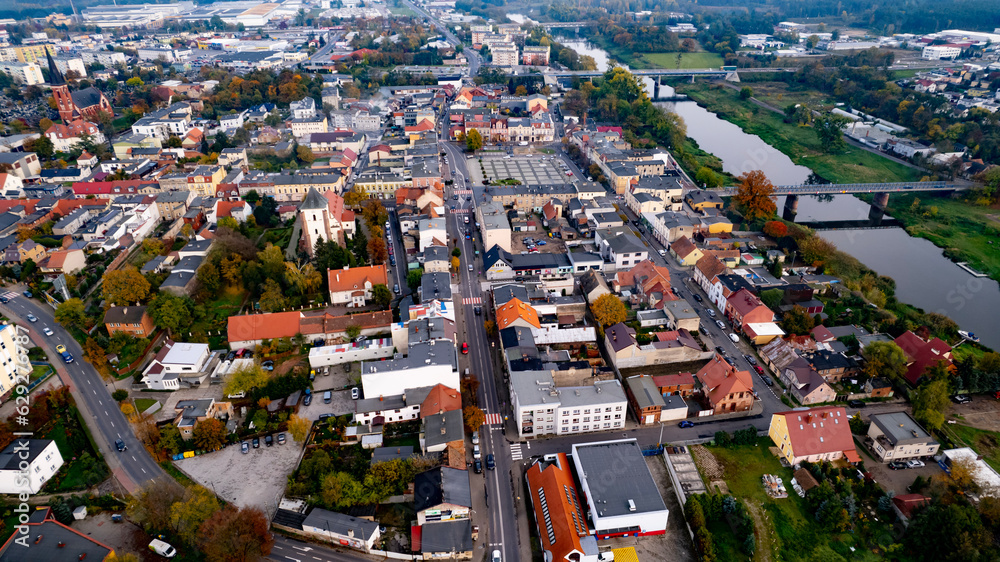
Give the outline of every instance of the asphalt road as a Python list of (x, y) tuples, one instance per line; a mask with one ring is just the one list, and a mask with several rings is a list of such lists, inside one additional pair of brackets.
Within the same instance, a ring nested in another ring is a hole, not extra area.
[[(32, 339), (45, 350), (51, 363), (58, 368), (63, 382), (69, 386), (103, 456), (120, 483), (131, 493), (151, 481), (167, 475), (153, 459), (135, 435), (132, 428), (110, 395), (113, 388), (103, 380), (93, 367), (83, 359), (83, 350), (64, 328), (54, 321), (52, 308), (33, 299), (28, 299), (19, 293), (2, 307), (22, 326), (29, 328), (33, 334)], [(75, 360), (70, 364), (63, 364), (61, 357), (54, 351), (57, 344), (65, 345)], [(118, 453), (114, 442), (122, 438), (128, 449)], [(44, 327), (50, 328), (54, 335), (47, 337), (41, 332)], [(33, 323), (26, 320), (29, 313), (39, 319)]]
[[(461, 44), (461, 41), (450, 31), (448, 27), (435, 18), (428, 12), (421, 7), (408, 0), (402, 0), (405, 4), (420, 15), (427, 19), (434, 27), (443, 33), (447, 41), (454, 46)], [(476, 76), (482, 63), (480, 54), (469, 47), (463, 51), (469, 62), (469, 76)]]
[(268, 558), (273, 561), (290, 562), (310, 562), (314, 561), (325, 562), (360, 562), (372, 560), (356, 552), (335, 550), (330, 548), (289, 538), (275, 533), (275, 543)]

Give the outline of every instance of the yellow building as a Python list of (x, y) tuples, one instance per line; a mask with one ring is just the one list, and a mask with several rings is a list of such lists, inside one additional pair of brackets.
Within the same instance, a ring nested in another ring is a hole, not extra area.
[(54, 56), (58, 55), (56, 50), (52, 45), (43, 44), (39, 45), (16, 46), (0, 49), (0, 59), (12, 62), (40, 62), (45, 63), (47, 50)]
[(198, 166), (187, 178), (188, 189), (198, 195), (211, 197), (215, 197), (218, 184), (225, 178), (226, 173), (224, 167), (207, 165), (208, 166)]
[(853, 463), (861, 462), (861, 458), (856, 451), (845, 408), (841, 406), (826, 406), (815, 408), (773, 413), (769, 429), (769, 436), (780, 451), (780, 456), (792, 465), (806, 461), (811, 462), (832, 461), (843, 459)]

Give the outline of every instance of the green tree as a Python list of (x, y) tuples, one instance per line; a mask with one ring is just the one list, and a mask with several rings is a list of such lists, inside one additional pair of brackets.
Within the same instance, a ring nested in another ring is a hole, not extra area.
[(102, 286), (102, 295), (106, 302), (112, 305), (124, 306), (141, 302), (145, 300), (149, 293), (151, 283), (133, 266), (126, 266), (121, 269), (106, 272), (103, 277)]
[(41, 136), (32, 143), (31, 151), (35, 152), (40, 159), (48, 160), (54, 155), (54, 146), (51, 140), (45, 136)]
[(840, 116), (831, 114), (827, 114), (813, 122), (813, 126), (820, 142), (828, 153), (839, 153), (843, 151), (846, 146), (843, 136), (843, 126), (848, 122), (847, 118)]
[(460, 257), (462, 253), (460, 248), (456, 247), (452, 250), (452, 256), (456, 257)]
[(627, 311), (622, 301), (612, 294), (606, 294), (597, 298), (591, 305), (591, 310), (596, 320), (600, 323), (602, 327), (617, 324), (626, 320), (627, 316)]
[(722, 182), (720, 176), (711, 169), (705, 166), (703, 166), (696, 171), (695, 179), (697, 183), (707, 188), (712, 188), (720, 186)]
[(886, 378), (898, 386), (902, 384), (907, 370), (908, 359), (902, 349), (893, 342), (874, 342), (867, 345), (861, 352), (865, 360), (864, 374), (869, 377), (882, 377)]
[(192, 435), (195, 445), (202, 450), (212, 451), (220, 449), (225, 442), (227, 433), (225, 425), (219, 420), (215, 418), (210, 418), (197, 423), (193, 431)]
[(392, 293), (386, 285), (382, 284), (373, 285), (372, 292), (372, 298), (376, 306), (383, 310), (387, 310), (392, 300)]
[(805, 308), (797, 305), (784, 314), (781, 324), (782, 329), (787, 333), (798, 335), (807, 335), (815, 326), (815, 322), (813, 318), (808, 315)]
[(225, 395), (234, 395), (242, 393), (248, 393), (255, 388), (263, 388), (270, 380), (270, 376), (258, 363), (253, 363), (239, 368), (232, 372), (225, 381), (224, 389)]
[(221, 281), (219, 270), (213, 262), (206, 260), (197, 271), (196, 277), (203, 288), (210, 294), (216, 293), (220, 287)]
[(993, 560), (996, 553), (993, 538), (983, 525), (981, 518), (974, 508), (963, 500), (954, 503), (934, 502), (926, 508), (918, 511), (907, 528), (903, 543), (907, 551), (916, 554), (915, 558), (922, 561), (938, 560), (952, 562)]
[(183, 499), (184, 489), (171, 479), (165, 477), (161, 480), (151, 481), (132, 495), (128, 501), (126, 508), (126, 512), (130, 520), (148, 532), (153, 532), (171, 529), (170, 509), (173, 504)]
[(934, 430), (939, 429), (945, 420), (945, 412), (949, 406), (948, 387), (948, 381), (946, 376), (924, 381), (919, 387), (912, 398), (914, 417), (928, 428)]
[(422, 280), (423, 272), (423, 268), (419, 268), (412, 270), (408, 271), (407, 276), (407, 284), (410, 289), (415, 292), (420, 285)]
[(264, 283), (264, 289), (259, 301), (260, 309), (265, 312), (277, 312), (283, 310), (287, 304), (280, 284), (272, 278), (268, 278)]
[(120, 403), (127, 399), (128, 399), (129, 395), (127, 390), (121, 389), (117, 389), (112, 393), (112, 397), (116, 402)]
[(360, 502), (364, 496), (364, 491), (359, 482), (346, 472), (334, 472), (326, 475), (322, 478), (320, 492), (320, 496), (324, 504), (330, 509), (341, 509), (353, 506)]
[(224, 217), (220, 217), (217, 222), (219, 227), (228, 228), (231, 230), (235, 231), (239, 230), (239, 223), (234, 217), (230, 216), (226, 216)]
[(739, 96), (740, 100), (747, 100), (753, 96), (753, 90), (749, 87), (745, 86), (740, 89)]
[(186, 544), (193, 545), (197, 542), (200, 525), (221, 508), (216, 496), (209, 490), (199, 485), (192, 485), (187, 488), (184, 499), (171, 505), (170, 510), (170, 517), (173, 529)]
[(170, 423), (164, 425), (159, 428), (159, 445), (165, 450), (171, 454), (178, 454), (184, 447), (184, 441), (176, 425)]
[(150, 315), (156, 326), (166, 329), (171, 333), (185, 330), (191, 327), (194, 304), (190, 298), (177, 296), (164, 292), (159, 292), (151, 299), (148, 310)]
[(760, 296), (763, 303), (773, 311), (777, 309), (783, 299), (784, 293), (779, 289), (771, 289), (762, 292)]
[(76, 298), (72, 298), (60, 304), (55, 310), (54, 317), (58, 323), (66, 328), (85, 328), (88, 323), (84, 305), (81, 299)]
[(480, 133), (475, 129), (470, 129), (466, 135), (466, 145), (467, 151), (472, 152), (480, 150), (483, 145), (483, 139)]
[(361, 332), (361, 327), (356, 324), (349, 324), (345, 329), (345, 335), (349, 338), (347, 339), (353, 340), (360, 336)]

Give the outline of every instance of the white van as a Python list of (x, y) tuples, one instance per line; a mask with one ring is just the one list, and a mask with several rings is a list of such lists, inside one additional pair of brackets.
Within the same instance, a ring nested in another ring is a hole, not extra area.
[(158, 554), (165, 557), (170, 558), (174, 557), (176, 554), (176, 550), (170, 544), (158, 539), (154, 539), (148, 544), (149, 549)]
[(732, 342), (737, 343), (739, 342), (739, 337), (734, 333), (730, 333), (729, 336)]

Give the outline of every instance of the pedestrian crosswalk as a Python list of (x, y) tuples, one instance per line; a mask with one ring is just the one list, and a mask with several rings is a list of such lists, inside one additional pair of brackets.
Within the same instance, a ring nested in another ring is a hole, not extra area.
[(481, 305), (482, 301), (481, 297), (463, 297), (463, 305)]
[(474, 192), (470, 189), (459, 189), (453, 191), (453, 194), (458, 195), (470, 195)]
[(503, 425), (503, 418), (501, 414), (498, 413), (486, 414), (485, 425)]
[(522, 460), (523, 456), (522, 457), (521, 444), (519, 443), (515, 443), (511, 445), (511, 459), (516, 461), (518, 460)]
[(8, 291), (6, 292), (0, 293), (0, 297), (1, 297), (8, 300), (17, 297), (17, 293), (16, 293)]
[(452, 210), (452, 213), (461, 214), (469, 213), (470, 210), (466, 208), (458, 208)]

